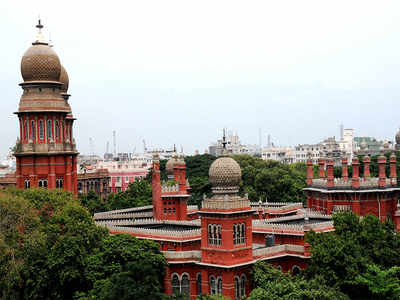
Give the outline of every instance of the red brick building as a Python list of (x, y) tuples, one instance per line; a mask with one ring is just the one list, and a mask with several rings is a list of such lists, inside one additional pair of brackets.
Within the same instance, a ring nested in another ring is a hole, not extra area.
[(20, 126), (20, 135), (17, 140), (15, 153), (16, 159), (16, 184), (18, 188), (24, 189), (40, 187), (53, 189), (59, 187), (77, 194), (77, 177), (76, 162), (78, 154), (73, 136), (73, 125), (74, 119), (71, 112), (71, 108), (68, 102), (69, 97), (68, 90), (69, 81), (68, 76), (53, 48), (45, 41), (41, 33), (42, 26), (39, 19), (37, 38), (23, 56), (21, 62), (21, 73), (24, 81), (20, 85), (23, 90), (17, 113)]
[(360, 175), (360, 164), (358, 158), (352, 159), (352, 178), (348, 177), (348, 164), (347, 159), (342, 159), (342, 174), (341, 178), (334, 178), (333, 161), (331, 158), (323, 159), (319, 159), (319, 178), (314, 179), (311, 160), (307, 164), (307, 182), (308, 186), (305, 190), (307, 194), (307, 206), (312, 209), (329, 215), (335, 212), (349, 210), (360, 216), (364, 216), (368, 214), (374, 214), (382, 221), (389, 219), (393, 220), (398, 231), (400, 231), (400, 215), (398, 209), (398, 200), (400, 189), (397, 185), (396, 160), (396, 156), (392, 154), (389, 160), (389, 177), (386, 173), (386, 168), (387, 158), (382, 154), (378, 158), (379, 177), (375, 178), (370, 177), (370, 156), (363, 156), (364, 169), (362, 178)]
[(105, 226), (113, 233), (127, 233), (142, 239), (150, 239), (159, 243), (162, 251), (168, 261), (168, 265), (164, 280), (164, 287), (167, 294), (185, 293), (194, 299), (201, 294), (219, 294), (239, 300), (251, 292), (250, 271), (256, 261), (265, 260), (286, 272), (298, 272), (306, 267), (310, 256), (309, 247), (304, 240), (305, 233), (312, 229), (318, 232), (324, 232), (334, 230), (331, 216), (304, 209), (301, 203), (250, 203), (246, 196), (242, 197), (238, 194), (241, 177), (241, 168), (232, 158), (224, 157), (215, 160), (208, 171), (214, 195), (210, 198), (204, 197), (201, 210), (196, 206), (187, 206), (187, 200), (189, 196), (184, 158), (174, 154), (167, 164), (168, 182), (161, 182), (159, 161), (156, 155), (153, 160), (153, 205), (144, 207), (112, 211), (95, 214), (97, 224)]

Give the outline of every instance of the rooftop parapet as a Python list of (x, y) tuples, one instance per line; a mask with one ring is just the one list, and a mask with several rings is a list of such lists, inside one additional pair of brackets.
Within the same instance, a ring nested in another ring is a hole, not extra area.
[(179, 185), (178, 183), (174, 185), (170, 185), (164, 184), (162, 185), (161, 188), (162, 193), (179, 193), (180, 191)]
[(253, 249), (253, 257), (257, 258), (274, 256), (278, 254), (291, 254), (304, 255), (305, 249), (305, 247), (300, 245), (282, 244), (283, 245), (278, 245), (270, 247), (265, 247), (261, 248)]
[[(347, 165), (347, 160), (345, 157), (342, 161), (342, 177), (338, 178), (334, 178), (333, 165), (332, 160), (329, 158), (325, 160), (320, 158), (319, 163), (319, 178), (312, 178), (313, 168), (311, 158), (307, 162), (307, 184), (309, 188), (335, 189), (340, 190), (344, 189), (349, 190), (353, 189), (358, 190), (358, 189), (385, 188), (392, 188), (397, 187), (396, 158), (392, 153), (390, 160), (390, 180), (386, 176), (386, 157), (382, 155), (378, 157), (378, 162), (379, 176), (376, 178), (370, 178), (370, 163), (371, 159), (367, 156), (363, 157), (364, 169), (364, 175), (362, 179), (359, 174), (359, 168), (360, 162), (356, 156), (352, 161), (352, 177), (348, 178)], [(327, 171), (327, 176), (325, 177), (325, 167)]]
[(159, 237), (174, 238), (178, 239), (191, 238), (200, 238), (201, 234), (201, 229), (189, 229), (175, 230), (155, 229), (151, 228), (129, 227), (122, 227), (105, 224), (105, 227), (112, 233), (124, 233), (136, 235), (142, 235), (155, 238)]

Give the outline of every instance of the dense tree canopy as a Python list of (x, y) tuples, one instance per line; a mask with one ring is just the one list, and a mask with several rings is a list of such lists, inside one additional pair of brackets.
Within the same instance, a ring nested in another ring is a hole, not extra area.
[[(398, 269), (390, 268), (400, 266), (400, 235), (394, 231), (393, 226), (390, 222), (381, 223), (375, 215), (367, 215), (362, 219), (351, 212), (342, 213), (333, 216), (336, 231), (322, 234), (311, 232), (306, 236), (310, 244), (312, 256), (310, 264), (306, 270), (306, 278), (323, 277), (329, 286), (336, 287), (354, 299), (389, 299), (386, 297), (400, 297), (400, 291), (397, 286), (400, 273)], [(382, 278), (393, 283), (392, 288), (388, 291), (377, 288)]]
[(12, 190), (0, 193), (0, 299), (149, 299), (161, 299), (162, 276), (165, 265), (165, 261), (156, 243), (149, 241), (140, 241), (133, 237), (125, 235), (109, 236), (106, 229), (95, 225), (88, 211), (68, 192), (57, 190), (31, 190), (22, 191)]
[(265, 262), (257, 262), (254, 267), (252, 273), (252, 280), (255, 288), (248, 299), (253, 300), (305, 300), (307, 299), (312, 300), (316, 299), (321, 300), (329, 300), (333, 299), (340, 300), (345, 300), (349, 299), (347, 296), (336, 289), (328, 287), (322, 277), (309, 280), (307, 280), (301, 276), (293, 276), (289, 274), (285, 274), (271, 265)]

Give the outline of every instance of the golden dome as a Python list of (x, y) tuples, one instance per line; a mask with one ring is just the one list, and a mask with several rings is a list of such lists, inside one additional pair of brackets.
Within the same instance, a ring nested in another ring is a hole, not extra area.
[(67, 93), (69, 85), (69, 79), (68, 74), (63, 66), (61, 64), (61, 70), (60, 77), (58, 81), (62, 83), (61, 92), (66, 93)]
[(239, 185), (241, 181), (241, 169), (238, 163), (233, 159), (229, 157), (221, 157), (214, 161), (211, 165), (209, 171), (209, 180), (212, 185), (214, 193), (236, 193), (239, 189)]
[(21, 73), (24, 81), (59, 81), (61, 70), (61, 64), (59, 59), (57, 55), (53, 49), (48, 44), (44, 43), (34, 43), (24, 54), (21, 61)]

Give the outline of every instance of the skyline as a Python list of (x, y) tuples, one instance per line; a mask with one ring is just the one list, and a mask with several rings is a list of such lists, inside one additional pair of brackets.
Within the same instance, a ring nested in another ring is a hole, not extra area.
[[(396, 30), (399, 26), (400, 5), (393, 0), (377, 6), (363, 0), (362, 10), (358, 4), (339, 1), (332, 5), (309, 1), (309, 6), (287, 1), (280, 3), (253, 2), (242, 5), (225, 1), (214, 3), (207, 1), (203, 3), (173, 1), (166, 3), (154, 1), (148, 3), (116, 1), (112, 7), (96, 1), (96, 13), (87, 15), (94, 2), (79, 3), (73, 1), (63, 8), (64, 14), (57, 14), (58, 8), (53, 6), (49, 0), (38, 3), (1, 3), (0, 22), (3, 38), (8, 41), (3, 49), (3, 64), (0, 85), (4, 98), (0, 103), (3, 125), (0, 153), (4, 155), (18, 137), (18, 119), (12, 113), (16, 111), (21, 94), (19, 64), (23, 54), (35, 37), (38, 9), (45, 27), (44, 33), (48, 40), (50, 31), (54, 47), (70, 77), (71, 106), (77, 121), (74, 127), (78, 152), (90, 153), (89, 138), (94, 138), (95, 153), (103, 154), (108, 140), (112, 146), (112, 131), (117, 130), (117, 152), (126, 152), (142, 148), (143, 138), (151, 146), (182, 146), (189, 155), (197, 149), (201, 152), (220, 136), (223, 126), (238, 131), (243, 143), (258, 144), (260, 127), (264, 136), (269, 133), (278, 145), (291, 145), (318, 142), (329, 136), (338, 136), (340, 123), (347, 128), (355, 128), (356, 136), (366, 135), (393, 140), (400, 122), (396, 121), (396, 112), (399, 108), (400, 39)], [(290, 2), (292, 10), (285, 7)]]

